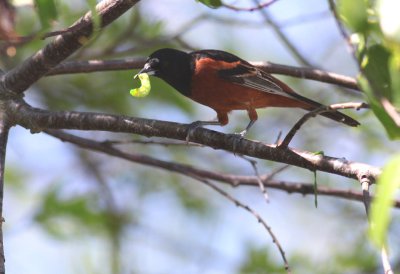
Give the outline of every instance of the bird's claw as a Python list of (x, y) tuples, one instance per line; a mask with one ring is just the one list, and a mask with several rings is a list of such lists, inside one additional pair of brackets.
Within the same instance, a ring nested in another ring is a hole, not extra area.
[(202, 122), (200, 121), (196, 121), (188, 125), (187, 130), (187, 134), (185, 139), (187, 144), (190, 142), (190, 136), (192, 135), (193, 131), (197, 129), (197, 128), (202, 126)]
[(246, 133), (246, 131), (243, 131), (241, 132), (230, 134), (230, 137), (233, 138), (233, 152), (235, 156), (236, 154), (237, 149), (240, 144), (241, 141), (243, 140)]

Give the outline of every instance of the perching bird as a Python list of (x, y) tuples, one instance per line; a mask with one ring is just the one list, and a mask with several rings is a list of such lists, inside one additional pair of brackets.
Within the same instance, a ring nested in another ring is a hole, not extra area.
[[(147, 73), (162, 79), (182, 94), (191, 99), (215, 110), (217, 114), (217, 121), (199, 121), (194, 123), (195, 126), (204, 125), (226, 125), (228, 121), (228, 113), (233, 110), (246, 110), (250, 119), (249, 125), (239, 134), (243, 137), (258, 118), (256, 109), (260, 108), (271, 107), (301, 108), (310, 111), (324, 106), (319, 103), (295, 93), (289, 86), (271, 75), (257, 68), (246, 61), (230, 53), (218, 50), (203, 50), (187, 53), (174, 49), (165, 48), (158, 50), (151, 54), (143, 68), (139, 73)], [(338, 111), (320, 113), (320, 115), (350, 126), (359, 126), (358, 122), (350, 117)]]

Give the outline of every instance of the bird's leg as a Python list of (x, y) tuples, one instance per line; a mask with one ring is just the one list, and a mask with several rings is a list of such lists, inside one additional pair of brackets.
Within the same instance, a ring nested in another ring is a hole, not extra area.
[(222, 126), (227, 124), (229, 120), (228, 121), (228, 116), (226, 112), (217, 112), (217, 118), (216, 120), (208, 121), (196, 121), (190, 124), (188, 127), (186, 139), (186, 143), (190, 141), (190, 137), (196, 128), (208, 125), (218, 125)]
[(190, 136), (192, 135), (193, 131), (197, 129), (198, 127), (202, 127), (208, 125), (220, 125), (222, 124), (218, 121), (196, 121), (194, 122), (193, 122), (188, 126), (186, 138), (186, 142), (189, 142), (190, 140)]
[(235, 134), (243, 138), (256, 121), (257, 120), (250, 120), (250, 121), (244, 130), (240, 132), (236, 133)]
[(258, 117), (257, 113), (255, 109), (249, 109), (247, 110), (250, 121), (244, 130), (240, 132), (236, 133), (233, 134), (233, 135), (235, 139), (233, 145), (233, 150), (235, 154), (236, 150), (237, 147), (240, 143), (249, 130), (254, 124), (257, 121)]

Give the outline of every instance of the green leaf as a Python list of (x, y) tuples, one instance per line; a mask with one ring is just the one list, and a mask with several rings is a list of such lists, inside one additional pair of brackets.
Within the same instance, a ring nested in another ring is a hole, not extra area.
[(367, 95), (368, 101), (374, 113), (385, 128), (389, 137), (392, 139), (396, 139), (400, 138), (400, 129), (393, 120), (386, 112), (381, 103), (381, 98), (387, 98), (388, 101), (392, 102), (394, 98), (398, 98), (398, 90), (393, 90), (392, 80), (394, 80), (394, 84), (398, 86), (398, 80), (394, 78), (397, 74), (391, 70), (397, 67), (391, 68), (394, 66), (392, 61), (393, 55), (383, 45), (374, 45), (367, 49), (361, 63), (363, 75), (359, 77), (359, 83), (362, 89), (365, 93)]
[(400, 50), (397, 50), (393, 51), (392, 56), (389, 61), (389, 69), (392, 85), (391, 103), (397, 108), (400, 109)]
[(58, 15), (56, 0), (35, 0), (35, 5), (37, 9), (38, 15), (43, 29), (48, 29), (51, 27), (51, 23), (57, 19)]
[(390, 222), (390, 211), (392, 206), (394, 202), (394, 198), (397, 190), (400, 186), (400, 155), (397, 155), (388, 162), (384, 168), (382, 173), (377, 181), (377, 185), (376, 196), (372, 203), (371, 210), (371, 224), (369, 232), (370, 237), (374, 243), (381, 247), (385, 244), (389, 222)]
[(399, 139), (400, 137), (400, 129), (393, 120), (387, 113), (378, 100), (374, 97), (374, 93), (368, 81), (365, 77), (361, 76), (360, 76), (358, 80), (359, 83), (363, 91), (364, 91), (368, 98), (368, 102), (372, 110), (381, 123), (384, 127), (390, 139)]
[[(373, 45), (367, 49), (366, 54), (364, 58), (361, 63), (362, 70), (364, 75), (368, 78), (368, 82), (372, 85), (372, 90), (374, 91), (373, 96), (377, 98), (383, 96), (391, 100), (391, 83), (389, 69), (389, 61), (391, 54), (384, 46), (380, 45)], [(377, 94), (375, 93), (380, 92)]]
[(197, 2), (199, 2), (211, 8), (218, 8), (222, 6), (222, 1), (220, 0), (197, 0)]
[(368, 30), (368, 14), (367, 12), (368, 6), (365, 0), (340, 0), (338, 3), (338, 11), (341, 18), (345, 23), (353, 32), (357, 32), (364, 33)]
[(101, 18), (96, 9), (97, 0), (87, 0), (87, 2), (92, 14), (92, 19), (94, 32), (96, 32), (100, 29), (101, 23)]

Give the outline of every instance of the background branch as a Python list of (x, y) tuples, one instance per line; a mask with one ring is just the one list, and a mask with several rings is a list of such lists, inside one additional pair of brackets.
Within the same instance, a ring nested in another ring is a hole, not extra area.
[[(313, 67), (313, 66), (307, 59), (297, 48), (287, 35), (283, 32), (279, 25), (275, 22), (269, 14), (267, 10), (263, 9), (258, 10), (264, 18), (264, 19), (268, 26), (272, 28), (275, 33), (281, 41), (288, 49), (289, 51), (297, 61), (304, 65), (311, 67)], [(260, 5), (258, 0), (253, 0), (254, 3), (259, 6)]]
[[(251, 63), (257, 67), (271, 74), (278, 74), (290, 76), (303, 79), (307, 79), (336, 85), (358, 91), (360, 91), (356, 79), (351, 77), (335, 73), (312, 68), (299, 67), (284, 65), (268, 62), (255, 61)], [(135, 58), (128, 58), (117, 60), (99, 60), (77, 61), (67, 61), (60, 64), (46, 74), (48, 76), (63, 74), (82, 73), (105, 71), (120, 70), (141, 69), (146, 61), (146, 57), (139, 57)]]
[[(84, 45), (93, 32), (92, 16), (90, 11), (72, 25), (73, 31), (57, 36), (54, 40), (15, 68), (4, 75), (1, 80), (4, 84), (5, 88), (16, 93), (21, 93), (43, 76), (62, 61)], [(116, 19), (140, 0), (105, 0), (96, 5), (96, 10), (101, 19), (101, 23), (100, 27), (104, 27)]]
[[(115, 147), (106, 141), (95, 141), (85, 138), (77, 136), (58, 130), (47, 130), (44, 132), (64, 142), (68, 142), (82, 148), (102, 153), (132, 162), (166, 170), (188, 176), (190, 174), (210, 180), (213, 180), (228, 184), (233, 187), (246, 186), (259, 187), (260, 178), (265, 187), (284, 191), (290, 194), (295, 193), (306, 195), (315, 193), (314, 185), (309, 183), (290, 182), (270, 179), (278, 173), (289, 166), (284, 166), (269, 174), (257, 176), (248, 176), (229, 174), (206, 170), (196, 167), (190, 165), (167, 161), (160, 160), (153, 157), (137, 153), (127, 153), (122, 150)], [(319, 195), (337, 197), (348, 200), (363, 202), (365, 197), (362, 193), (351, 190), (346, 190), (334, 189), (322, 186), (318, 186), (317, 191)], [(396, 200), (393, 207), (400, 208), (400, 201)]]
[(267, 7), (277, 1), (275, 0), (270, 0), (264, 3), (258, 3), (253, 7), (239, 7), (232, 5), (224, 3), (222, 5), (226, 8), (236, 11), (242, 11), (251, 12), (262, 9)]
[(267, 223), (260, 215), (260, 214), (253, 209), (247, 205), (241, 202), (220, 188), (216, 185), (202, 178), (197, 178), (197, 180), (205, 184), (213, 189), (226, 198), (231, 201), (237, 206), (243, 209), (248, 212), (253, 216), (255, 217), (258, 222), (259, 223), (263, 226), (272, 239), (273, 243), (275, 244), (279, 251), (281, 257), (284, 263), (284, 267), (286, 271), (286, 273), (291, 274), (291, 270), (285, 253), (280, 242), (272, 230), (272, 229)]

